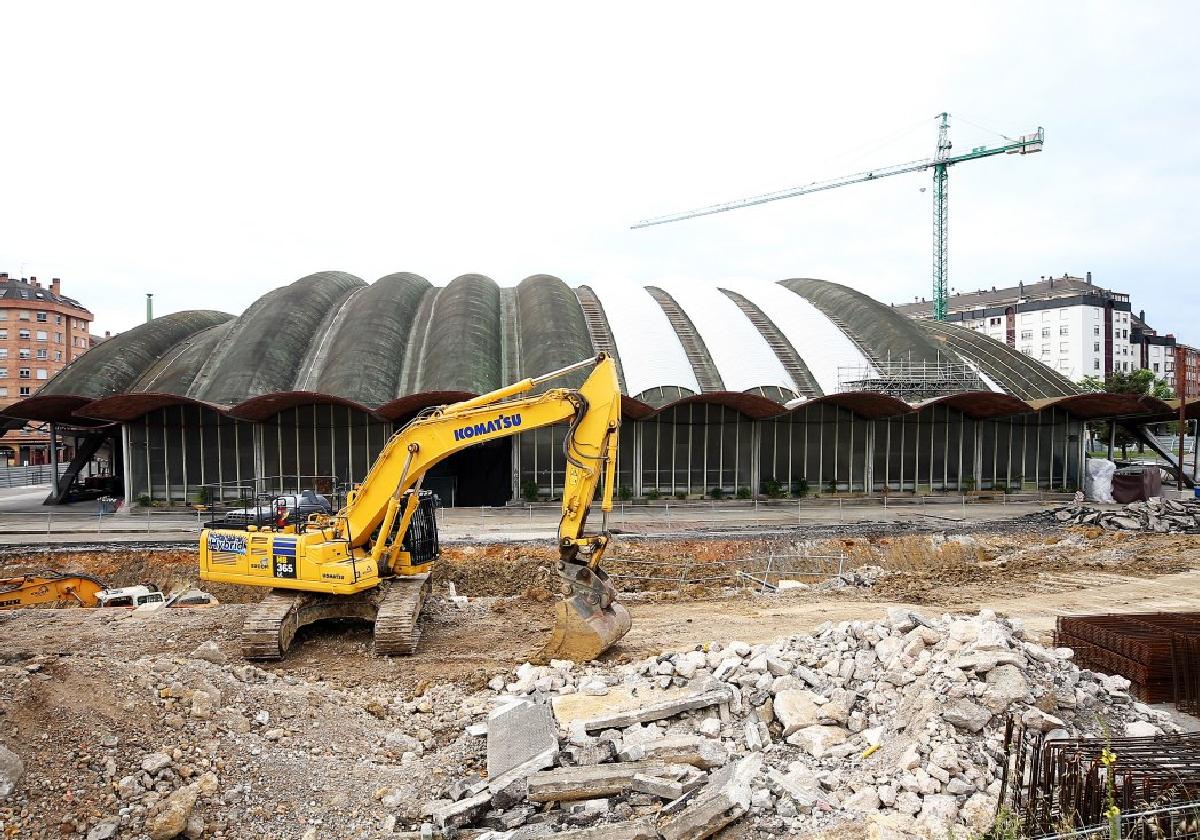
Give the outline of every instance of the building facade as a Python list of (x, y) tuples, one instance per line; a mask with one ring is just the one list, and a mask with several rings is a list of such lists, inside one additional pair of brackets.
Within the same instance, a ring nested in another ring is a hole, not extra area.
[[(0, 412), (10, 405), (33, 396), (67, 365), (88, 351), (94, 342), (90, 331), (93, 314), (77, 301), (62, 294), (60, 278), (53, 278), (48, 286), (40, 283), (36, 277), (18, 278), (0, 272)], [(0, 465), (46, 464), (50, 460), (48, 431), (40, 424), (31, 424), (0, 435)]]
[[(1130, 372), (1142, 366), (1141, 349), (1138, 345), (1129, 295), (1095, 286), (1089, 271), (1085, 277), (1042, 278), (1036, 283), (972, 292), (954, 292), (949, 301), (947, 320), (984, 334), (1004, 343), (1075, 382), (1089, 376), (1104, 378), (1115, 371)], [(901, 313), (914, 318), (932, 318), (931, 303), (919, 301), (894, 306)]]

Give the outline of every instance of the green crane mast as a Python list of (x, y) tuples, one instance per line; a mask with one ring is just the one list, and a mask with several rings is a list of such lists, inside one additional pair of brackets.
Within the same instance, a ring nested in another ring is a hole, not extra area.
[(631, 225), (632, 229), (644, 228), (728, 211), (896, 175), (932, 169), (933, 176), (933, 314), (935, 319), (944, 320), (947, 314), (949, 282), (948, 255), (948, 171), (950, 166), (966, 161), (980, 159), (1000, 154), (1028, 154), (1042, 151), (1045, 131), (1040, 126), (1035, 133), (1007, 139), (1005, 143), (995, 146), (980, 145), (960, 155), (950, 155), (952, 145), (949, 138), (949, 113), (938, 114), (939, 124), (937, 149), (934, 158), (909, 162), (811, 183), (792, 188), (692, 210), (643, 220)]

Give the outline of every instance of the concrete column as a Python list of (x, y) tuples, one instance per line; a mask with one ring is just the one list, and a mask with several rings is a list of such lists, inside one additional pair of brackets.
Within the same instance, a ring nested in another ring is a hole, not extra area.
[(125, 502), (124, 506), (127, 513), (134, 500), (134, 492), (132, 472), (132, 460), (129, 454), (131, 450), (131, 438), (128, 423), (122, 423), (120, 427), (121, 433), (121, 454), (123, 486), (124, 490), (123, 495)]
[(761, 420), (751, 420), (751, 438), (750, 489), (752, 495), (758, 495), (761, 490)]
[(521, 459), (520, 452), (521, 448), (520, 444), (521, 436), (510, 437), (511, 443), (510, 453), (512, 474), (511, 479), (511, 499), (515, 502), (519, 502), (522, 500), (521, 491)]
[(634, 421), (632, 429), (634, 442), (633, 446), (632, 471), (632, 493), (635, 498), (640, 497), (642, 493), (643, 438), (644, 424), (640, 421)]
[(58, 469), (57, 424), (49, 423), (49, 449), (52, 483), (51, 498), (57, 502), (60, 496)]

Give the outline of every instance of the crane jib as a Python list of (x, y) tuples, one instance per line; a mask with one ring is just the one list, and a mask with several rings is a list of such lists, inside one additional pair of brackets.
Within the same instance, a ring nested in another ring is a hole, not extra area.
[(453, 436), (456, 441), (477, 437), (505, 429), (519, 427), (523, 421), (520, 412), (509, 415), (501, 414), (494, 419), (473, 424), (468, 424), (453, 430)]

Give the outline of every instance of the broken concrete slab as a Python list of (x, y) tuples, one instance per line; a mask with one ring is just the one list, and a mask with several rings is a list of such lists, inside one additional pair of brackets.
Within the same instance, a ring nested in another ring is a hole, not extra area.
[(664, 840), (701, 840), (711, 836), (746, 813), (751, 805), (752, 781), (762, 768), (762, 758), (756, 754), (729, 765), (714, 774), (708, 784), (679, 800), (680, 805), (658, 820), (657, 828)]
[(650, 794), (669, 801), (677, 799), (683, 795), (683, 785), (665, 778), (642, 774), (638, 774), (633, 777), (631, 787), (633, 791)]
[(641, 687), (619, 686), (611, 688), (608, 695), (600, 697), (583, 695), (578, 693), (559, 696), (552, 700), (554, 715), (560, 726), (567, 728), (575, 720), (582, 721), (585, 730), (591, 732), (607, 729), (622, 729), (637, 724), (667, 719), (691, 710), (729, 703), (732, 699), (732, 689), (727, 685), (711, 682), (703, 686), (662, 689)]
[(497, 791), (519, 778), (554, 765), (559, 749), (556, 727), (550, 709), (545, 705), (526, 702), (498, 710), (488, 723), (487, 742), (487, 766), (490, 790)]
[(442, 832), (468, 824), (483, 813), (491, 801), (491, 795), (485, 792), (475, 796), (460, 800), (437, 808), (431, 811), (430, 817), (434, 825)]
[(639, 761), (610, 763), (579, 767), (564, 767), (534, 773), (528, 777), (528, 798), (531, 802), (576, 801), (620, 794), (632, 790), (633, 778), (640, 774), (671, 777), (685, 773), (688, 767), (658, 761)]
[(510, 834), (496, 836), (494, 840), (539, 840), (543, 838), (555, 838), (555, 840), (660, 840), (659, 834), (646, 819), (626, 822), (602, 824), (590, 827), (556, 832), (549, 826), (528, 826)]
[(640, 744), (629, 745), (620, 753), (619, 758), (623, 761), (656, 760), (671, 763), (686, 764), (702, 769), (708, 769), (721, 766), (727, 763), (729, 756), (728, 748), (722, 742), (696, 735), (674, 735), (663, 737)]

